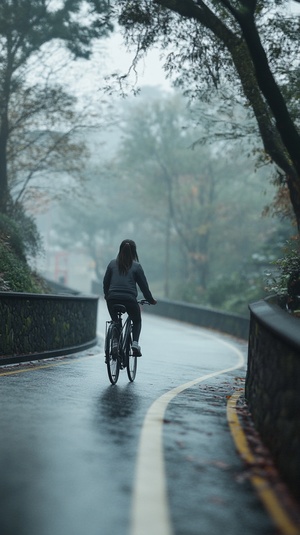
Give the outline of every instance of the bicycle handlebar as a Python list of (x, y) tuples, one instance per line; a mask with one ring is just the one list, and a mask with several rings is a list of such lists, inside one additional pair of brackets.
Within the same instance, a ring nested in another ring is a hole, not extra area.
[(151, 303), (145, 299), (141, 299), (137, 301), (139, 302), (138, 303), (142, 305), (147, 304), (147, 305), (151, 305)]

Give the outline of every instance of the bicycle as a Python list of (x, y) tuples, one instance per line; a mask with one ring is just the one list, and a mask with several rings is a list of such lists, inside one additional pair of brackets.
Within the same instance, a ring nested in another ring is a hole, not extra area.
[[(135, 380), (137, 369), (137, 359), (138, 357), (133, 354), (131, 346), (132, 344), (132, 322), (128, 315), (123, 325), (122, 315), (126, 312), (126, 308), (123, 304), (118, 304), (113, 307), (117, 313), (118, 319), (117, 323), (111, 320), (106, 322), (105, 343), (105, 360), (109, 379), (112, 384), (116, 384), (118, 380), (120, 370), (125, 369), (126, 368), (129, 381), (132, 382)], [(148, 301), (143, 299), (137, 302), (142, 305), (150, 304)]]

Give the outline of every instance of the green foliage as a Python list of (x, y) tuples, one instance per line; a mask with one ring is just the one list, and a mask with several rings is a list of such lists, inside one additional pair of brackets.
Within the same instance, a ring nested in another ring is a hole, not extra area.
[(45, 293), (45, 288), (42, 283), (31, 271), (25, 260), (20, 259), (20, 258), (3, 238), (0, 237), (0, 291), (10, 291), (34, 293)]
[(40, 235), (33, 216), (26, 214), (24, 207), (20, 204), (15, 204), (12, 213), (14, 221), (17, 225), (25, 252), (25, 256), (36, 257), (38, 253), (42, 251), (42, 243)]
[(59, 2), (46, 2), (42, 0), (23, 0), (15, 3), (10, 0), (1, 0), (0, 9), (0, 38), (5, 39), (11, 35), (17, 63), (21, 64), (34, 52), (40, 48), (43, 44), (54, 39), (60, 39), (66, 44), (75, 56), (88, 57), (90, 53), (92, 39), (103, 36), (112, 28), (109, 22), (109, 3), (104, 0), (84, 0), (63, 0)]
[(33, 273), (27, 263), (26, 256), (28, 255), (35, 256), (40, 248), (40, 237), (33, 219), (25, 214), (24, 210), (19, 206), (18, 210), (15, 209), (15, 219), (0, 213), (0, 291), (11, 291), (41, 293), (49, 292), (43, 282), (37, 275)]
[(0, 238), (3, 244), (7, 244), (13, 252), (17, 258), (25, 262), (25, 247), (22, 239), (21, 232), (18, 224), (6, 215), (0, 213)]
[(263, 298), (267, 295), (263, 286), (263, 278), (258, 272), (246, 273), (246, 265), (244, 273), (241, 266), (241, 271), (233, 271), (230, 273), (222, 273), (208, 284), (206, 289), (200, 286), (196, 286), (193, 283), (183, 282), (175, 287), (170, 298), (214, 308), (218, 310), (223, 310), (227, 312), (244, 316), (248, 316), (249, 312), (248, 308), (248, 304), (259, 300)]
[(9, 215), (1, 214), (0, 212), (0, 238), (6, 243), (7, 243), (17, 257), (21, 260), (25, 261), (27, 256), (35, 257), (41, 249), (41, 239), (35, 222), (32, 216), (27, 215), (21, 204), (15, 204), (9, 208)]
[(205, 298), (209, 305), (217, 309), (222, 309), (234, 314), (248, 315), (248, 304), (255, 301), (262, 299), (266, 294), (264, 290), (262, 277), (257, 273), (248, 274), (241, 272), (233, 272), (228, 275), (220, 275), (217, 280), (209, 285)]
[(288, 241), (286, 247), (284, 256), (273, 262), (275, 269), (275, 273), (271, 271), (267, 273), (266, 287), (267, 291), (277, 295), (282, 304), (287, 304), (290, 309), (294, 310), (299, 307), (300, 285), (300, 254), (297, 241)]

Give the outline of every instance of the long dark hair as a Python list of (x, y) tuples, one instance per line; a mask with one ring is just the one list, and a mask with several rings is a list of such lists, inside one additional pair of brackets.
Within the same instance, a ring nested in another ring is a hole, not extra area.
[(132, 265), (133, 261), (139, 261), (137, 253), (135, 241), (126, 239), (122, 241), (120, 245), (119, 252), (117, 257), (117, 261), (120, 274), (125, 275), (127, 274)]

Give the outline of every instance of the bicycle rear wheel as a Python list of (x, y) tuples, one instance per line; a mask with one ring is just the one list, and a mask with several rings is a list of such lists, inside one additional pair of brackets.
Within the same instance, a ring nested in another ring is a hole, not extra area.
[(130, 332), (127, 341), (126, 353), (127, 365), (127, 373), (129, 381), (133, 382), (135, 380), (137, 369), (137, 357), (133, 355), (131, 346), (132, 342), (132, 336)]
[(118, 351), (119, 339), (119, 331), (116, 325), (111, 324), (109, 328), (107, 333), (106, 344), (106, 351), (105, 349), (107, 370), (109, 379), (112, 384), (116, 384), (118, 380), (120, 368), (119, 365)]

